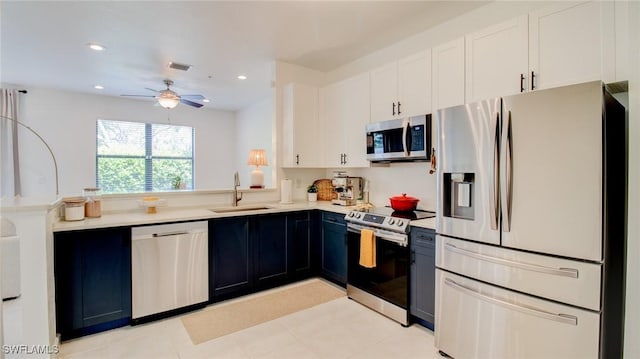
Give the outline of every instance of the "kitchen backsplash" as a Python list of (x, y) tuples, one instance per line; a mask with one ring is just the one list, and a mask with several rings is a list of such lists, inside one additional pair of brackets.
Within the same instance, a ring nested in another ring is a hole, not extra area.
[(283, 169), (284, 177), (293, 180), (293, 198), (297, 200), (306, 200), (306, 189), (314, 180), (324, 178), (331, 179), (334, 171), (346, 171), (348, 176), (362, 177), (369, 182), (369, 201), (377, 206), (389, 205), (389, 197), (404, 194), (419, 198), (418, 208), (436, 211), (436, 174), (429, 174), (430, 162), (411, 162), (409, 163), (395, 163), (382, 167), (338, 169)]
[[(395, 163), (391, 164), (387, 167), (376, 167), (356, 169), (347, 169), (347, 175), (361, 177), (369, 181), (369, 198), (370, 202), (377, 206), (382, 206), (389, 205), (389, 197), (400, 195), (405, 192), (408, 196), (419, 198), (418, 208), (421, 209), (436, 211), (436, 174), (429, 174), (430, 165), (429, 162), (411, 162), (409, 163)], [(332, 174), (332, 170), (328, 170), (326, 174), (327, 178), (331, 178)]]

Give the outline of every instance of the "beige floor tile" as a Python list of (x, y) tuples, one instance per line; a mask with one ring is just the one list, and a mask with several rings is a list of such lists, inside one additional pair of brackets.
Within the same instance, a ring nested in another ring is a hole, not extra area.
[(67, 359), (110, 359), (108, 348), (106, 347), (101, 347), (81, 352), (78, 352), (66, 355), (61, 353), (58, 358)]
[(293, 345), (298, 343), (296, 337), (291, 333), (277, 320), (275, 320), (252, 327), (236, 333), (228, 335), (233, 338), (244, 351), (251, 357), (261, 357), (269, 354), (280, 348)]
[(318, 359), (319, 357), (308, 347), (301, 343), (297, 342), (292, 344), (284, 346), (279, 347), (267, 354), (263, 356), (252, 356), (252, 359)]
[(70, 340), (63, 342), (59, 349), (60, 349), (60, 355), (67, 356), (94, 350), (107, 348), (111, 334), (110, 332), (103, 332)]
[(173, 342), (171, 333), (158, 328), (158, 330), (148, 333), (148, 335), (134, 335), (110, 341), (108, 348), (110, 358), (144, 358), (167, 359), (173, 359), (178, 358), (178, 351)]
[(180, 349), (178, 353), (179, 358), (184, 359), (216, 358), (217, 359), (249, 359), (249, 356), (237, 342), (235, 339), (230, 336), (224, 336), (210, 341), (205, 342), (198, 345), (193, 345)]

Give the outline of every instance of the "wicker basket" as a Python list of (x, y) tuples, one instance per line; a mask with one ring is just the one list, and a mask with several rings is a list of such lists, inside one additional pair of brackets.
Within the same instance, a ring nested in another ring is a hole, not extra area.
[(323, 201), (329, 201), (333, 199), (337, 198), (337, 193), (335, 193), (332, 185), (332, 181), (329, 179), (320, 179), (313, 182), (313, 183), (318, 189), (317, 195), (318, 193), (317, 199)]

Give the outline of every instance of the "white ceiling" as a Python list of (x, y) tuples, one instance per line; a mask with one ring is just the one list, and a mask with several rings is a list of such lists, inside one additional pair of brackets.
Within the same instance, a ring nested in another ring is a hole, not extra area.
[[(162, 79), (169, 78), (175, 82), (173, 89), (180, 94), (201, 94), (211, 99), (207, 107), (235, 111), (269, 95), (272, 61), (280, 60), (321, 71), (328, 71), (485, 4), (481, 1), (164, 1), (4, 1), (0, 2), (0, 79), (2, 83), (47, 87), (117, 96), (124, 94), (152, 95), (146, 88), (163, 89)], [(184, 72), (166, 68), (170, 61), (194, 65), (190, 71)], [(108, 47), (103, 53), (90, 50), (84, 44), (96, 42)], [(241, 82), (235, 77), (242, 73), (249, 78)], [(104, 86), (105, 90), (94, 90), (96, 83)]]

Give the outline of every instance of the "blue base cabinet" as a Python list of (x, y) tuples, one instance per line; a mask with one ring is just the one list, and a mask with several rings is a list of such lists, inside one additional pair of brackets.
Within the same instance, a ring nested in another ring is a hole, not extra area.
[(129, 324), (131, 315), (131, 239), (129, 226), (118, 228), (54, 233), (54, 264), (56, 299), (56, 320), (57, 330), (63, 340), (94, 333)]
[(272, 214), (214, 219), (209, 221), (210, 301), (214, 302), (273, 287), (297, 280), (309, 278), (316, 273), (312, 255), (314, 248), (314, 237), (312, 233), (312, 215), (310, 211)]
[(314, 266), (313, 249), (315, 245), (315, 239), (312, 230), (312, 213), (308, 211), (287, 214), (287, 258), (288, 276), (290, 280), (296, 280), (310, 278), (314, 273)]
[(251, 226), (252, 240), (254, 244), (254, 270), (255, 284), (261, 288), (272, 287), (286, 282), (288, 277), (287, 248), (287, 216), (282, 214), (270, 214), (252, 218)]
[(209, 221), (209, 258), (210, 298), (248, 291), (251, 285), (252, 271), (251, 261), (252, 262), (250, 237), (249, 232), (249, 217), (232, 217), (231, 218), (217, 219)]
[(322, 212), (322, 245), (321, 252), (321, 272), (322, 276), (343, 286), (346, 286), (347, 274), (347, 229), (343, 214), (328, 212)]
[(428, 328), (433, 330), (435, 308), (435, 232), (432, 230), (413, 227), (410, 234), (411, 258), (411, 269), (410, 273), (411, 281), (410, 306), (410, 314), (419, 320), (417, 321)]

